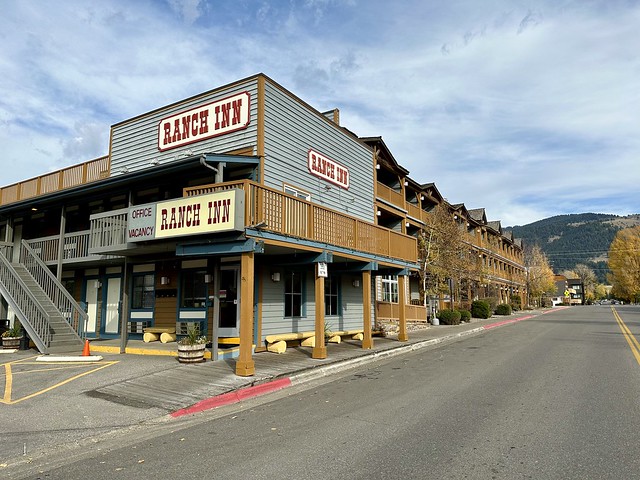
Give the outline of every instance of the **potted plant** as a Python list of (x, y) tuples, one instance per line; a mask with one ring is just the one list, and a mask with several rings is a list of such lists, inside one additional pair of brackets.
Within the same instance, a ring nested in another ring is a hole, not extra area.
[(182, 363), (197, 363), (205, 361), (204, 357), (207, 341), (206, 336), (202, 336), (198, 327), (194, 324), (191, 324), (187, 330), (187, 335), (177, 341), (178, 347), (178, 361)]
[(6, 349), (18, 349), (23, 336), (21, 324), (16, 320), (14, 323), (13, 327), (2, 333), (2, 347)]

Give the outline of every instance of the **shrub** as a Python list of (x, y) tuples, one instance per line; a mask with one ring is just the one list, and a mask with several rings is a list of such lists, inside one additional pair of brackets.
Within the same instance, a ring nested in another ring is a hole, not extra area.
[(479, 300), (486, 302), (489, 306), (490, 311), (495, 311), (496, 308), (499, 303), (498, 298), (496, 297), (485, 297), (487, 298), (482, 298)]
[(520, 296), (518, 295), (511, 295), (510, 298), (510, 304), (512, 308), (513, 311), (521, 310), (522, 308), (522, 300)]
[(471, 312), (468, 310), (460, 310), (461, 318), (461, 322), (470, 322), (471, 318)]
[(483, 300), (477, 300), (472, 303), (471, 310), (471, 314), (473, 318), (478, 318), (485, 319), (491, 317), (491, 313), (490, 304)]
[(512, 309), (511, 305), (507, 304), (501, 304), (496, 307), (495, 313), (498, 315), (509, 315), (512, 313)]
[(438, 311), (436, 316), (440, 321), (440, 323), (447, 325), (459, 325), (461, 318), (461, 313), (456, 310), (447, 309), (443, 309)]

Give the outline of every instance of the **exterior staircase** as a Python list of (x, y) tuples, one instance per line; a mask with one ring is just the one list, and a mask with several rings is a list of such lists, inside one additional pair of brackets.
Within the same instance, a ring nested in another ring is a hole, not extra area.
[(0, 292), (17, 316), (23, 328), (41, 353), (48, 354), (54, 353), (58, 354), (65, 353), (79, 354), (82, 350), (87, 314), (66, 290), (27, 243), (23, 241), (21, 251), (20, 262), (10, 262), (4, 254), (0, 252)]

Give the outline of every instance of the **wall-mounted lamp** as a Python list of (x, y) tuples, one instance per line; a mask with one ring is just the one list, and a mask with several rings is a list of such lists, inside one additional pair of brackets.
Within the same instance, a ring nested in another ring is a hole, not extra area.
[(376, 170), (379, 170), (381, 168), (380, 164), (376, 164)]
[(353, 287), (357, 288), (360, 287), (360, 281), (359, 279), (355, 279), (354, 281), (353, 279), (352, 285), (353, 283)]
[(379, 210), (377, 210), (376, 214), (377, 216), (381, 216), (382, 212)]
[(160, 279), (160, 284), (163, 285), (169, 285), (170, 281), (169, 277), (165, 276), (162, 276)]
[(404, 186), (408, 186), (408, 184), (409, 186), (408, 181), (404, 181)]
[(455, 213), (453, 217), (453, 218), (457, 220), (458, 218), (458, 217)]
[(273, 272), (271, 275), (271, 280), (274, 282), (280, 282), (280, 273), (278, 272)]
[(410, 223), (408, 222), (406, 222), (405, 225), (405, 227), (408, 227), (406, 228), (410, 227)]
[(205, 274), (204, 278), (204, 282), (208, 284), (213, 282), (213, 275), (211, 274)]
[(425, 199), (424, 195), (423, 197), (422, 195), (420, 198), (421, 201), (424, 201)]

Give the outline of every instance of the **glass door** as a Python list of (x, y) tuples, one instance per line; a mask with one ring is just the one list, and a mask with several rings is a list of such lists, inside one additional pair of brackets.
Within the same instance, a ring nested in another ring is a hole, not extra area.
[(239, 313), (239, 299), (238, 295), (239, 289), (239, 272), (240, 268), (237, 266), (223, 266), (220, 271), (218, 297), (219, 302), (218, 329), (218, 337), (239, 337), (238, 323)]

